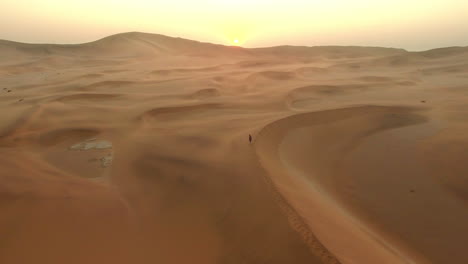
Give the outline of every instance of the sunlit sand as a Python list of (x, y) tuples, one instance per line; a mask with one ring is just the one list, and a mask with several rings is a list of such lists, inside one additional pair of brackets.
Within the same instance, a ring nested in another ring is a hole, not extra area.
[(231, 47), (144, 33), (124, 33), (81, 45), (39, 45), (0, 41), (0, 263), (233, 263), (442, 263), (468, 263), (468, 195), (468, 48), (444, 48), (421, 52), (410, 52), (400, 49), (369, 47), (282, 47), (250, 49), (235, 47), (243, 40), (233, 39)]

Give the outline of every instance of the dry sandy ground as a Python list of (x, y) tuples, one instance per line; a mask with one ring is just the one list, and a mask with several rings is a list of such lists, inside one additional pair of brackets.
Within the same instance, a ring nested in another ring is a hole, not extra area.
[[(35, 45), (0, 41), (0, 263), (289, 263), (468, 263), (468, 48), (447, 48), (415, 53), (397, 49), (349, 47), (281, 47), (258, 49), (227, 47), (150, 34), (125, 33), (82, 45)], [(254, 142), (249, 145), (248, 134), (253, 134)]]

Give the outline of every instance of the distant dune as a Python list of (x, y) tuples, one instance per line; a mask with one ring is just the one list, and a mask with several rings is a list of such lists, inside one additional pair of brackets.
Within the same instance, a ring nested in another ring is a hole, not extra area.
[(253, 263), (343, 263), (439, 263), (464, 264), (468, 263), (468, 107), (468, 47), (451, 47), (418, 52), (376, 47), (303, 47), (285, 46), (251, 49), (218, 45), (159, 35), (132, 32), (115, 35), (94, 42), (73, 45), (29, 44), (0, 40), (0, 237), (0, 263), (175, 263)]

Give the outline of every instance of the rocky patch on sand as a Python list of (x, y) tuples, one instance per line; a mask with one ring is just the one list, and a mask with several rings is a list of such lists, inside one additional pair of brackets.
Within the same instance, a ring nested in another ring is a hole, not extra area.
[[(97, 138), (92, 138), (87, 140), (73, 145), (69, 147), (69, 150), (78, 151), (104, 150), (108, 149), (112, 149), (112, 143), (108, 141), (104, 140), (97, 140)], [(113, 153), (111, 152), (106, 155), (106, 156), (99, 158), (100, 163), (101, 161), (101, 166), (104, 168), (111, 166), (113, 159)]]

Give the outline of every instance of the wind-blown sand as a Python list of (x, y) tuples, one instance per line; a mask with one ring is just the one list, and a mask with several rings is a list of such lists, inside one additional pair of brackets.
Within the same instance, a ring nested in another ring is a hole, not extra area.
[[(361, 47), (279, 47), (256, 49), (229, 47), (142, 33), (124, 33), (81, 45), (35, 45), (0, 40), (0, 263), (377, 263), (468, 263), (468, 106), (468, 48), (447, 48), (421, 52), (409, 52), (398, 49)], [(254, 137), (251, 145), (248, 141), (249, 133)]]

